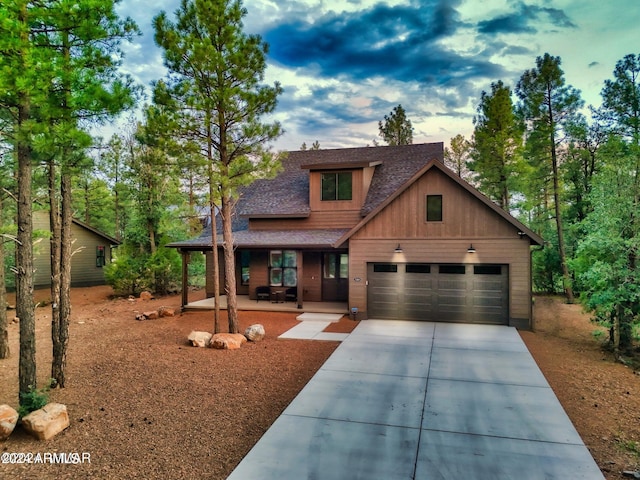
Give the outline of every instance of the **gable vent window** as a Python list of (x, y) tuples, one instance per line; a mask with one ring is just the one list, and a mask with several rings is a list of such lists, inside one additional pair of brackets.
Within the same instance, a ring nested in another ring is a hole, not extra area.
[(442, 211), (443, 202), (442, 201), (442, 195), (427, 195), (426, 204), (426, 222), (441, 222), (443, 218)]
[(322, 173), (321, 181), (322, 201), (348, 200), (352, 200), (352, 172), (334, 172), (332, 173)]

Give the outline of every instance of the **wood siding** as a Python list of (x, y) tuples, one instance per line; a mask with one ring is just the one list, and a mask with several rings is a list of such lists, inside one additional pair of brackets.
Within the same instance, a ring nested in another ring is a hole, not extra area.
[(249, 225), (250, 230), (287, 230), (310, 229), (321, 229), (352, 228), (362, 219), (359, 208), (358, 210), (351, 210), (312, 212), (308, 218), (299, 219), (287, 218), (261, 219), (251, 219)]
[(345, 170), (311, 171), (310, 174), (309, 202), (311, 211), (328, 211), (335, 212), (343, 210), (355, 210), (359, 211), (364, 202), (366, 194), (365, 189), (371, 181), (369, 177), (365, 184), (365, 177), (362, 169), (351, 170), (352, 176), (352, 200), (324, 201), (321, 200), (321, 178), (323, 173), (337, 172)]
[[(96, 247), (105, 246), (105, 260), (106, 264), (110, 263), (112, 258), (111, 246), (108, 240), (93, 232), (73, 223), (71, 228), (73, 237), (75, 241), (73, 245), (73, 253), (71, 263), (71, 283), (72, 287), (83, 286), (102, 285), (106, 283), (104, 276), (104, 268), (96, 266)], [(51, 282), (51, 272), (50, 257), (51, 253), (50, 238), (47, 236), (36, 241), (34, 248), (34, 287), (48, 287)], [(33, 221), (34, 230), (38, 230), (49, 235), (49, 212), (34, 212)]]
[[(349, 307), (358, 307), (360, 314), (366, 319), (367, 301), (367, 263), (374, 262), (420, 263), (443, 264), (449, 263), (458, 264), (492, 264), (509, 265), (509, 313), (510, 323), (519, 326), (529, 327), (531, 291), (529, 241), (517, 239), (497, 240), (473, 240), (476, 253), (468, 253), (469, 240), (445, 240), (391, 239), (386, 240), (359, 238), (352, 238), (350, 242), (350, 253), (349, 262), (350, 274)], [(402, 253), (395, 253), (394, 251), (399, 242), (402, 248)], [(353, 281), (357, 277), (361, 281)]]
[[(321, 254), (318, 252), (303, 252), (302, 256), (303, 260), (302, 267), (298, 269), (299, 274), (298, 283), (302, 285), (303, 290), (302, 295), (303, 301), (321, 301)], [(268, 251), (251, 251), (249, 298), (256, 299), (255, 291), (258, 286), (269, 286)]]
[[(531, 293), (530, 244), (527, 239), (520, 239), (516, 228), (445, 175), (435, 169), (431, 169), (404, 192), (372, 218), (349, 239), (350, 266), (350, 287), (349, 306), (358, 308), (361, 316), (366, 319), (367, 299), (367, 263), (371, 262), (495, 264), (508, 265), (509, 275), (509, 312), (510, 324), (526, 328), (531, 328)], [(443, 222), (426, 222), (426, 195), (443, 195)], [(470, 243), (474, 246), (476, 253), (467, 253)], [(403, 253), (394, 253), (399, 243)]]
[[(489, 208), (481, 203), (469, 193), (435, 168), (429, 171), (380, 212), (357, 233), (358, 238), (438, 238), (442, 239), (471, 238), (503, 238), (507, 237), (518, 238), (517, 229)], [(442, 195), (443, 209), (443, 220), (439, 222), (426, 222), (426, 195)]]

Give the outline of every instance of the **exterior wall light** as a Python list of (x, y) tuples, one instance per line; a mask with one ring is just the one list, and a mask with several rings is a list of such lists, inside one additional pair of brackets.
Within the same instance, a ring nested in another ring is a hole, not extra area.
[(396, 253), (402, 253), (403, 251), (403, 250), (400, 244), (398, 244), (394, 251)]
[(476, 250), (473, 246), (471, 243), (467, 250), (468, 253), (475, 253), (476, 251)]

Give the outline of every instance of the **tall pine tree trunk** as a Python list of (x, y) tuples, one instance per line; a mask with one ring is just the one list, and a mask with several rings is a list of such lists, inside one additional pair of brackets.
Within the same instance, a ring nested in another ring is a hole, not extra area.
[(238, 322), (236, 285), (235, 264), (235, 254), (233, 241), (232, 224), (233, 202), (229, 195), (222, 194), (222, 212), (224, 244), (225, 285), (225, 289), (227, 296), (227, 308), (229, 329), (229, 333), (238, 333), (239, 329)]
[[(0, 235), (0, 359), (5, 359), (10, 357), (10, 350), (8, 340), (8, 328), (6, 308), (6, 288), (4, 252), (4, 238)], [(4, 200), (0, 195), (0, 224), (3, 217), (3, 206)]]
[(50, 257), (51, 279), (50, 289), (51, 295), (51, 309), (52, 313), (51, 322), (51, 334), (53, 349), (53, 358), (51, 370), (52, 385), (55, 386), (56, 382), (56, 374), (55, 363), (57, 344), (57, 340), (59, 335), (60, 321), (60, 277), (61, 255), (61, 227), (58, 197), (58, 185), (56, 168), (54, 158), (49, 161), (49, 192), (50, 214), (50, 228), (51, 232), (50, 243)]
[(67, 167), (63, 167), (63, 171), (61, 179), (61, 240), (60, 263), (60, 292), (59, 315), (59, 324), (57, 330), (57, 337), (53, 338), (52, 383), (61, 388), (65, 388), (65, 375), (66, 359), (69, 337), (69, 321), (71, 310), (70, 290), (71, 286), (71, 262), (73, 243), (71, 228), (72, 220), (71, 191), (71, 176)]
[[(66, 355), (68, 343), (68, 327), (70, 311), (71, 255), (72, 244), (71, 231), (72, 208), (71, 203), (71, 147), (63, 147), (61, 162), (60, 197), (60, 215), (56, 212), (56, 227), (59, 231), (57, 238), (58, 251), (55, 259), (57, 274), (59, 278), (57, 296), (53, 302), (57, 302), (57, 316), (52, 318), (52, 345), (51, 386), (65, 388), (65, 375)], [(72, 89), (65, 78), (65, 95), (62, 102), (62, 108), (63, 120), (69, 124), (75, 123), (69, 107), (68, 97)], [(71, 69), (70, 60), (69, 34), (65, 30), (62, 34), (62, 48), (65, 74)], [(52, 202), (56, 195), (51, 195)], [(55, 177), (51, 180), (55, 183)]]
[(212, 250), (213, 287), (214, 293), (214, 333), (220, 333), (221, 329), (220, 324), (220, 291), (219, 260), (217, 244), (217, 230), (215, 212), (215, 207), (214, 203), (211, 203), (210, 211), (211, 217)]
[[(25, 138), (19, 138), (16, 146), (18, 163), (17, 245), (16, 250), (16, 313), (19, 319), (20, 334), (19, 373), (19, 391), (22, 404), (22, 397), (37, 387), (36, 361), (35, 320), (33, 265), (32, 183), (32, 165), (31, 150)], [(18, 128), (23, 129), (30, 117), (30, 98), (21, 92), (18, 110)]]
[(549, 90), (547, 91), (548, 105), (548, 110), (550, 130), (550, 149), (552, 165), (553, 187), (557, 233), (558, 239), (558, 246), (563, 278), (563, 287), (568, 303), (573, 305), (574, 299), (571, 277), (568, 267), (564, 238), (563, 223), (561, 214), (560, 193), (558, 165), (555, 137), (555, 121), (551, 99), (553, 93)]

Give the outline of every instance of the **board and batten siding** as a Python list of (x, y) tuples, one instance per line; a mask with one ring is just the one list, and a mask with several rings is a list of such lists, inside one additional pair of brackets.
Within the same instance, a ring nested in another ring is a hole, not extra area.
[[(350, 307), (357, 307), (362, 315), (366, 319), (367, 299), (367, 263), (376, 262), (392, 263), (467, 264), (485, 264), (508, 265), (509, 279), (509, 323), (520, 328), (531, 328), (531, 266), (530, 243), (527, 237), (520, 238), (517, 228), (437, 169), (431, 169), (379, 212), (349, 238)], [(439, 222), (426, 222), (426, 196), (434, 194), (443, 196), (443, 220)], [(476, 253), (466, 251), (472, 243)], [(394, 252), (399, 244), (403, 253)]]

